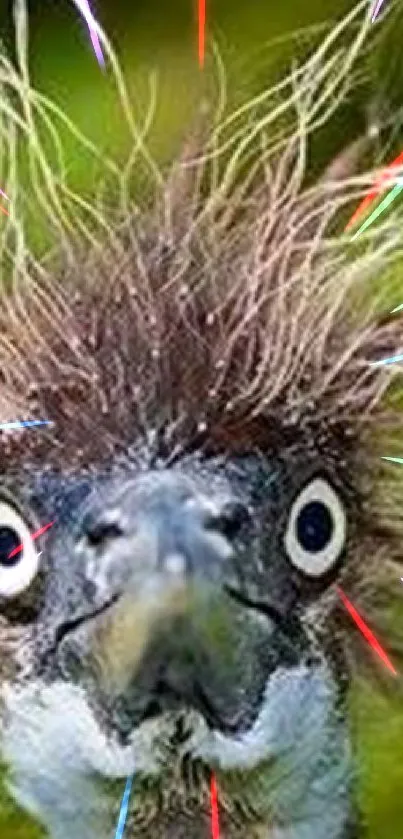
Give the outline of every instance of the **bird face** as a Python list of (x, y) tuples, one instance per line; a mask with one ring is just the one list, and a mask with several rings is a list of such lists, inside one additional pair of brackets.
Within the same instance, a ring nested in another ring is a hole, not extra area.
[[(331, 802), (327, 824), (340, 837), (349, 816), (348, 792), (349, 750), (342, 712), (346, 669), (337, 641), (326, 648), (327, 631), (316, 632), (309, 614), (329, 611), (326, 601), (354, 540), (355, 495), (327, 458), (294, 445), (265, 457), (251, 452), (231, 457), (191, 454), (171, 466), (145, 467), (146, 455), (105, 476), (84, 473), (67, 478), (50, 472), (25, 475), (24, 486), (32, 489), (18, 509), (12, 492), (3, 503), (1, 592), (6, 611), (11, 603), (16, 621), (26, 615), (25, 655), (17, 689), (8, 686), (4, 751), (11, 768), (16, 797), (61, 837), (66, 829), (65, 804), (77, 794), (74, 817), (85, 835), (112, 828), (117, 804), (115, 779), (134, 772), (138, 786), (131, 826), (133, 836), (156, 830), (178, 830), (185, 806), (194, 810), (193, 823), (204, 837), (208, 828), (207, 790), (210, 771), (237, 772), (245, 779), (257, 771), (264, 795), (251, 784), (246, 796), (232, 779), (228, 788), (234, 810), (248, 803), (254, 809), (247, 826), (257, 833), (286, 804), (281, 776), (286, 771), (294, 774), (292, 807), (305, 805), (307, 819), (314, 819), (316, 794), (308, 805), (306, 796), (312, 777), (321, 774)], [(46, 535), (41, 558), (29, 532), (33, 509), (49, 515), (50, 497), (58, 516)], [(155, 792), (165, 790), (169, 805), (156, 816)], [(235, 816), (227, 814), (229, 836), (238, 836)], [(13, 563), (6, 558), (18, 542), (24, 546)], [(193, 765), (196, 801), (185, 770)], [(39, 772), (33, 766), (39, 750), (44, 759)], [(179, 784), (179, 804), (173, 790)]]
[[(38, 615), (35, 672), (48, 683), (61, 678), (84, 686), (95, 702), (107, 709), (111, 725), (123, 738), (144, 722), (168, 710), (188, 707), (199, 712), (208, 723), (223, 731), (240, 732), (256, 719), (268, 680), (277, 669), (302, 663), (313, 652), (303, 625), (304, 616), (335, 579), (347, 547), (347, 497), (319, 465), (302, 468), (297, 482), (284, 464), (247, 456), (229, 460), (191, 458), (176, 467), (126, 473), (126, 477), (95, 480), (67, 529), (59, 517), (48, 537), (48, 569), (43, 601)], [(30, 586), (38, 555), (24, 520), (9, 505), (9, 544), (20, 539), (26, 544), (17, 562), (3, 568), (5, 595)]]

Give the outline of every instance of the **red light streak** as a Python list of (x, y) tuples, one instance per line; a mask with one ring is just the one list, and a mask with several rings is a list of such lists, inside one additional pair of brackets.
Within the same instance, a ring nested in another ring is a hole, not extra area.
[[(6, 194), (1, 188), (0, 190), (0, 195), (3, 196), (7, 201), (11, 200), (9, 198)], [(9, 216), (9, 213), (6, 209), (1, 206), (0, 205), (0, 209), (5, 215)]]
[(341, 599), (347, 610), (368, 642), (391, 672), (397, 676), (397, 672), (387, 655), (377, 640), (372, 632), (366, 624), (340, 587), (336, 585), (336, 589)]
[[(34, 533), (30, 535), (32, 539), (36, 539), (38, 537), (48, 529), (56, 522), (52, 521), (39, 529)], [(20, 544), (14, 549), (12, 551), (8, 556), (8, 559), (12, 558), (15, 555), (22, 550), (23, 546), (24, 545)]]
[(206, 13), (206, 0), (199, 0), (198, 13), (199, 22), (198, 35), (199, 63), (201, 69), (204, 65), (205, 49), (205, 35)]
[(403, 153), (402, 151), (382, 173), (376, 183), (373, 189), (362, 201), (345, 227), (345, 232), (352, 226), (353, 226), (356, 220), (366, 209), (371, 202), (378, 196), (381, 191), (385, 181), (391, 177), (391, 170), (403, 164)]
[(220, 839), (219, 822), (218, 810), (217, 789), (216, 781), (214, 775), (212, 775), (211, 778), (210, 794), (211, 800), (211, 819), (212, 835), (212, 839)]

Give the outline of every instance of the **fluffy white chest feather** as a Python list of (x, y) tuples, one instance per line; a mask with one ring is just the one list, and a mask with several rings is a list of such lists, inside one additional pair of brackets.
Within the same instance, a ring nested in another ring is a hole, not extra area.
[[(207, 729), (201, 717), (191, 714), (192, 735), (183, 748), (195, 758), (201, 758), (225, 779), (234, 770), (242, 775), (246, 802), (248, 798), (248, 776), (260, 767), (257, 799), (252, 802), (260, 824), (267, 825), (266, 837), (272, 839), (344, 839), (349, 805), (351, 762), (349, 741), (344, 724), (335, 713), (333, 687), (329, 674), (323, 667), (312, 670), (301, 666), (292, 670), (280, 670), (270, 678), (260, 713), (252, 728), (240, 737), (229, 737)], [(150, 720), (133, 733), (130, 744), (125, 747), (107, 738), (98, 724), (89, 706), (83, 688), (63, 683), (46, 686), (38, 683), (16, 691), (8, 685), (3, 691), (7, 710), (3, 734), (3, 752), (10, 767), (10, 789), (17, 800), (46, 826), (52, 839), (71, 839), (75, 834), (83, 839), (111, 839), (119, 800), (112, 807), (109, 786), (114, 780), (132, 775), (163, 776), (167, 758), (163, 745), (175, 723), (169, 714)]]

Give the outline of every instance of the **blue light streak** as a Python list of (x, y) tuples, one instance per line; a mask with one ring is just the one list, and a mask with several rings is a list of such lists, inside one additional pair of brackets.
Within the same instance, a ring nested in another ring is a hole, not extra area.
[(379, 366), (391, 364), (403, 361), (403, 355), (396, 355), (398, 356), (393, 356), (376, 362), (372, 362), (370, 366)]
[(130, 796), (133, 779), (133, 775), (127, 779), (127, 780), (122, 800), (119, 818), (117, 827), (115, 835), (115, 839), (122, 839), (126, 820)]
[(44, 420), (34, 420), (30, 421), (14, 421), (10, 422), (0, 423), (0, 430), (10, 430), (22, 428), (27, 427), (31, 427), (45, 425), (50, 425), (54, 424), (50, 421)]

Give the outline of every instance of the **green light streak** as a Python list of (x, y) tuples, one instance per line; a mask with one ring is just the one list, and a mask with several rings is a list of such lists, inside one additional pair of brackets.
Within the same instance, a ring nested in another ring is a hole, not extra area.
[(369, 227), (372, 223), (393, 201), (398, 194), (403, 188), (403, 183), (398, 183), (391, 191), (366, 220), (356, 233), (352, 236), (352, 240), (356, 239), (359, 235)]

